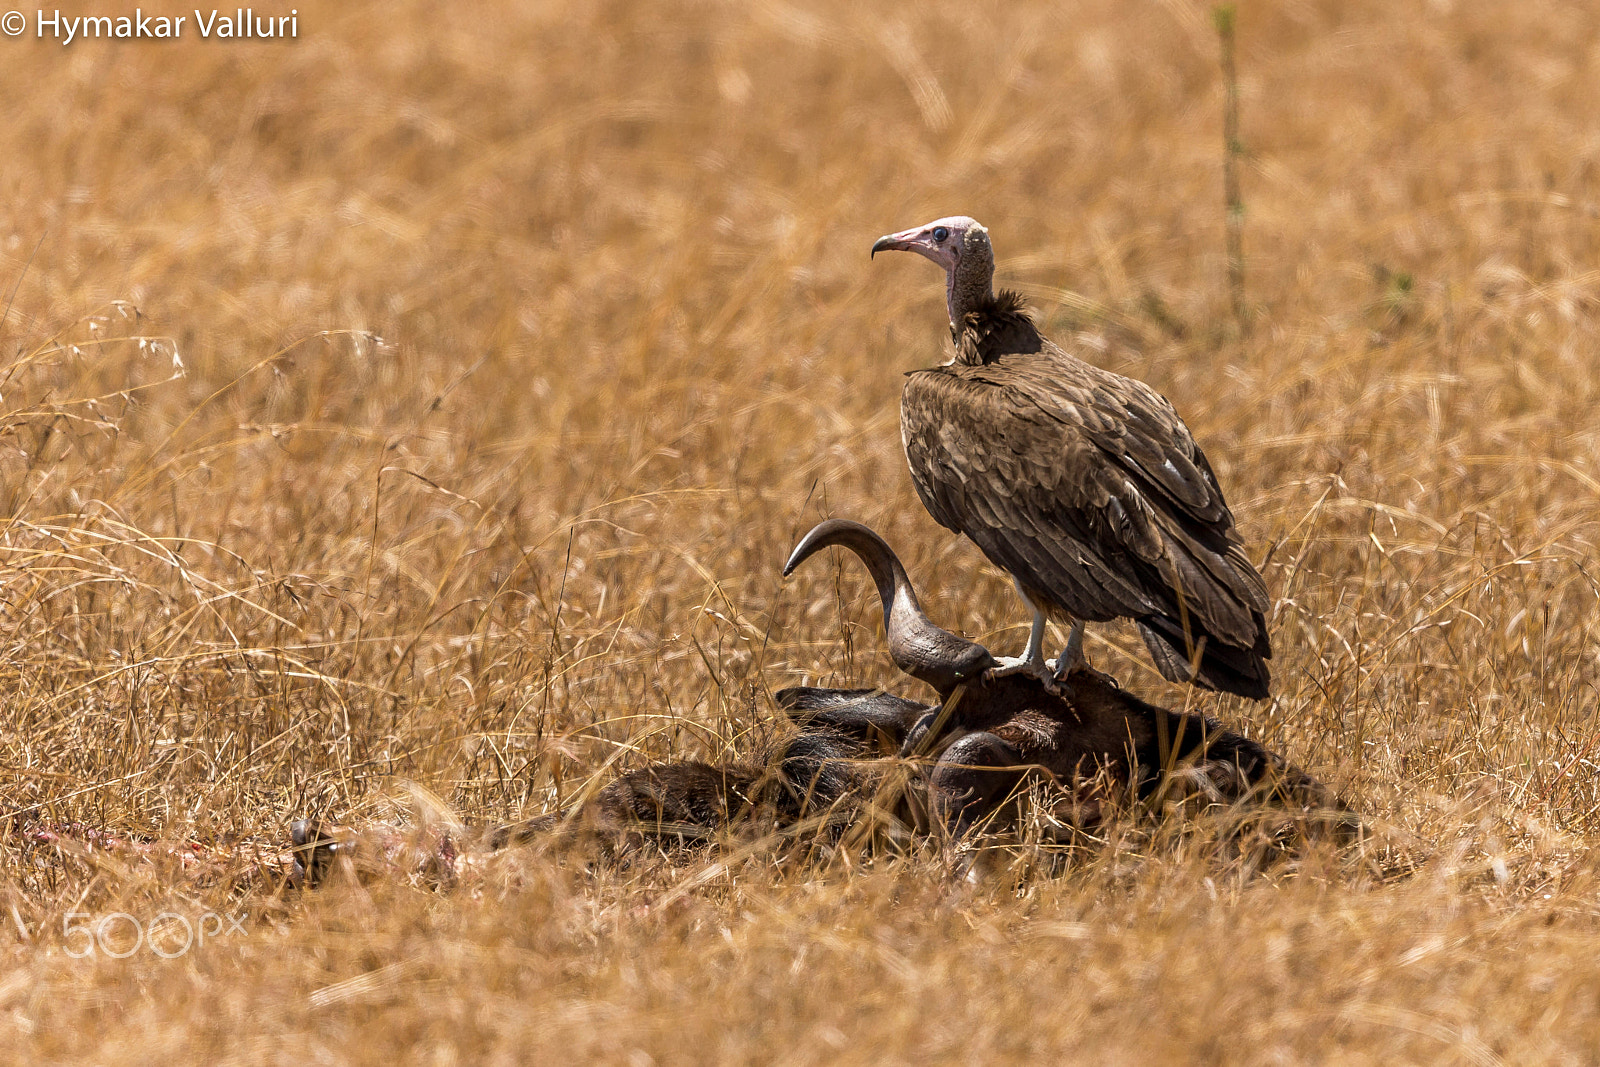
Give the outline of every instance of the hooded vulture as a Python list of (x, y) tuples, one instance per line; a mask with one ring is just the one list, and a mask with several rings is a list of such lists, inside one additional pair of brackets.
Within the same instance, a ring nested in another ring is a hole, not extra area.
[[(1262, 579), (1242, 551), (1227, 504), (1205, 456), (1171, 404), (1148, 386), (1083, 361), (1041, 336), (1018, 294), (991, 289), (995, 262), (987, 230), (970, 217), (950, 217), (879, 239), (871, 250), (913, 250), (945, 268), (954, 358), (943, 366), (909, 372), (902, 399), (902, 438), (918, 495), (936, 522), (971, 539), (991, 562), (1009, 574), (1034, 617), (1024, 657), (1002, 660), (998, 671), (1062, 678), (1081, 656), (1083, 623), (1132, 618), (1163, 677), (1258, 700), (1269, 695), (1270, 645), (1264, 618), (1270, 602)], [(1047, 617), (1069, 624), (1071, 636), (1052, 673), (1041, 652)]]

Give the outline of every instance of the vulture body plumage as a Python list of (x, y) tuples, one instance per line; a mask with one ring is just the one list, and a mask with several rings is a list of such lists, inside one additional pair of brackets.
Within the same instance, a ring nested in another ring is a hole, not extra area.
[(1132, 618), (1163, 677), (1258, 700), (1268, 696), (1270, 645), (1264, 618), (1270, 604), (1264, 583), (1241, 549), (1228, 506), (1205, 456), (1170, 403), (1147, 385), (1082, 361), (1042, 336), (1016, 293), (992, 291), (993, 257), (986, 229), (968, 217), (953, 217), (882, 238), (872, 248), (915, 251), (944, 266), (955, 356), (948, 364), (909, 373), (902, 398), (902, 435), (917, 493), (936, 522), (971, 539), (992, 563), (1009, 573), (1035, 616), (1025, 656), (999, 668), (1048, 674), (1041, 647), (1046, 616), (1070, 622), (1072, 636), (1053, 673), (1063, 677), (1081, 655), (1082, 623)]

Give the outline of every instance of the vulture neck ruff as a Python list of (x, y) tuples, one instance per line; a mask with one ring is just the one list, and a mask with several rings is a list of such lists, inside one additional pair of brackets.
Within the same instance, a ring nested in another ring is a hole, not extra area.
[(1007, 354), (1036, 353), (1043, 349), (1043, 341), (1021, 295), (1009, 290), (1001, 290), (998, 294), (988, 295), (951, 324), (956, 353), (954, 361), (959, 364), (975, 366), (986, 365)]

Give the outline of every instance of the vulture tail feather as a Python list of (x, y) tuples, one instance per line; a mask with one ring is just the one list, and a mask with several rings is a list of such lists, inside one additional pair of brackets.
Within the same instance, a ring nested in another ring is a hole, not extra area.
[[(1270, 695), (1270, 673), (1266, 657), (1260, 648), (1245, 648), (1225, 644), (1192, 627), (1190, 638), (1186, 640), (1181, 623), (1175, 619), (1152, 616), (1137, 621), (1138, 630), (1163, 678), (1178, 683), (1187, 682), (1209, 690), (1231, 693), (1253, 700), (1264, 700)], [(1191, 670), (1189, 639), (1198, 645), (1204, 640), (1197, 669)]]

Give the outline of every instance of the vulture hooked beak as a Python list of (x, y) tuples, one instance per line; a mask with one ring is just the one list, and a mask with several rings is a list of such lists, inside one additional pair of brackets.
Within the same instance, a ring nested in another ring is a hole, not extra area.
[(897, 250), (908, 250), (910, 246), (904, 235), (886, 235), (879, 238), (872, 247), (870, 258), (875, 258), (876, 253), (880, 251)]
[(865, 525), (847, 520), (833, 519), (817, 525), (800, 541), (783, 569), (787, 578), (800, 564), (825, 547), (833, 545), (848, 548), (865, 564), (875, 583), (883, 608), (885, 629), (890, 656), (900, 670), (946, 695), (961, 683), (974, 680), (998, 663), (985, 647), (941, 629), (924, 615), (910, 582), (898, 558), (882, 538)]
[(942, 220), (938, 222), (881, 237), (871, 247), (872, 258), (880, 251), (898, 250), (915, 252), (929, 259), (949, 271), (954, 268), (957, 257), (956, 246), (960, 243), (950, 239), (956, 228), (951, 224), (956, 220)]
[[(886, 234), (872, 242), (872, 255), (868, 259), (875, 259), (880, 251), (916, 251), (926, 256), (934, 243), (922, 232), (923, 226), (913, 230), (902, 230), (897, 234)], [(925, 248), (917, 243), (917, 237), (922, 237)]]

